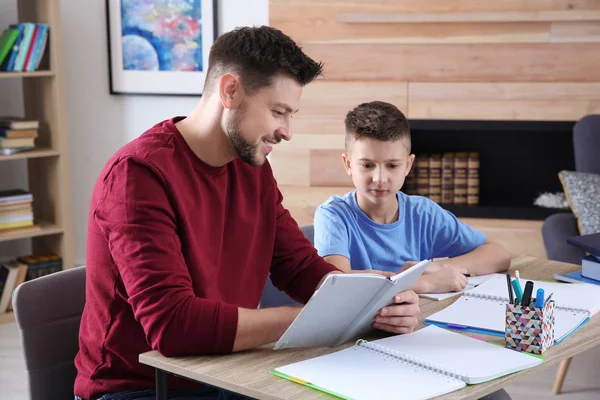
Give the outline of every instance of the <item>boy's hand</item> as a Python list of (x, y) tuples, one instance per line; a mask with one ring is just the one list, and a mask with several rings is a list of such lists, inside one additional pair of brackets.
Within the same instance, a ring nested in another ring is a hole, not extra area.
[(409, 333), (413, 331), (417, 323), (417, 318), (420, 312), (419, 304), (418, 303), (419, 299), (416, 293), (411, 290), (407, 290), (396, 295), (394, 299), (395, 304), (382, 308), (376, 316), (373, 325), (374, 328), (396, 334)]
[(435, 272), (420, 276), (413, 289), (418, 293), (440, 293), (455, 292), (463, 290), (468, 283), (468, 278), (465, 276), (466, 270), (452, 267), (442, 267)]

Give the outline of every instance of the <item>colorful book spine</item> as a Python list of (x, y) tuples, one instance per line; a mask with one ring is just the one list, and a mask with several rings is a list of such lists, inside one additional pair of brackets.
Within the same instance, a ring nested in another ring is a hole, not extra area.
[(454, 204), (454, 190), (453, 192), (454, 184), (453, 177), (454, 157), (454, 153), (443, 153), (441, 164), (441, 204)]
[(467, 165), (467, 205), (479, 205), (479, 185), (480, 187), (479, 170), (480, 162), (479, 158), (479, 154), (475, 152), (471, 152), (468, 156)]
[(441, 203), (441, 154), (437, 153), (433, 153), (428, 157), (429, 163), (429, 198), (433, 201), (437, 203)]
[(468, 158), (468, 154), (464, 152), (460, 152), (455, 154), (454, 162), (453, 175), (454, 188), (453, 191), (453, 203), (459, 205), (463, 204), (467, 204), (467, 176)]

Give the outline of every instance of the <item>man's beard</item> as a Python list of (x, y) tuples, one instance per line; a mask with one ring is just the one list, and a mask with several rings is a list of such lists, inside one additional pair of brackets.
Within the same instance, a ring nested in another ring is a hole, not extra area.
[(228, 123), (227, 128), (227, 133), (233, 147), (241, 160), (255, 167), (263, 166), (265, 160), (260, 158), (258, 153), (260, 144), (254, 145), (248, 143), (239, 130), (240, 122), (246, 110), (246, 106), (242, 102), (242, 104), (233, 117)]

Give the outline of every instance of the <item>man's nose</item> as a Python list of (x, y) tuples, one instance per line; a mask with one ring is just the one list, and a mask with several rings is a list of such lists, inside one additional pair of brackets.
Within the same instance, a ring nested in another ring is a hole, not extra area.
[(288, 127), (288, 129), (284, 128), (278, 128), (275, 133), (275, 136), (278, 141), (283, 140), (289, 141), (292, 137), (291, 131)]

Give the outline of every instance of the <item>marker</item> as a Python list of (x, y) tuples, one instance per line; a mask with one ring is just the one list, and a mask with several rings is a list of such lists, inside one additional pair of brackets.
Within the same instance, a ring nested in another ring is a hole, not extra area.
[(518, 270), (515, 270), (515, 276), (516, 278), (519, 282), (520, 285), (520, 274)]
[(516, 305), (520, 304), (522, 299), (523, 293), (521, 286), (517, 278), (511, 281), (512, 285), (512, 286), (515, 292), (516, 300)]
[(508, 274), (506, 274), (507, 286), (509, 294), (509, 302), (514, 305), (514, 301), (513, 288), (512, 290), (510, 275)]
[(529, 306), (531, 301), (531, 297), (533, 290), (534, 285), (532, 281), (527, 281), (525, 286), (525, 290), (524, 290), (522, 299), (521, 304), (523, 306)]
[(539, 288), (536, 293), (535, 306), (537, 308), (543, 308), (544, 306), (544, 289), (540, 288)]

